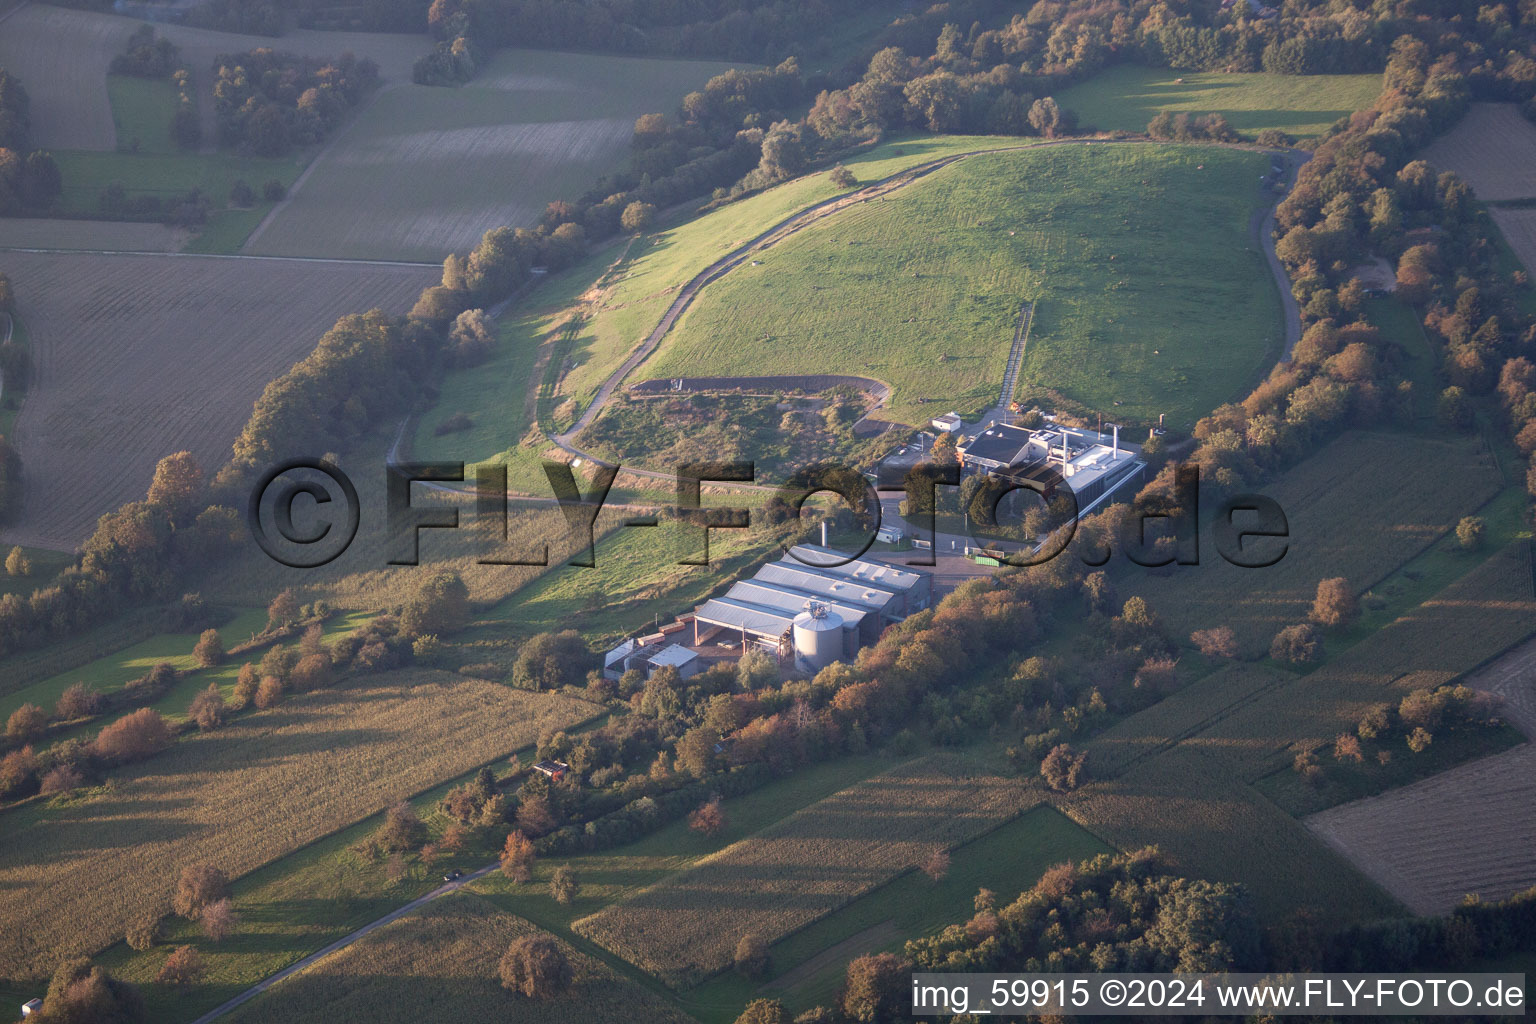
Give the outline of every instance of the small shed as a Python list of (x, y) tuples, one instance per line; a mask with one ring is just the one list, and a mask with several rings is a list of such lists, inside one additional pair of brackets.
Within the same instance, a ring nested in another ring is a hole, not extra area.
[(947, 433), (956, 433), (961, 430), (963, 423), (962, 418), (954, 411), (934, 418), (929, 422), (933, 429)]
[(680, 678), (686, 679), (696, 674), (705, 667), (703, 661), (697, 652), (673, 642), (662, 648), (649, 658), (647, 673), (648, 677), (661, 668), (670, 666), (676, 669)]
[(899, 543), (905, 536), (905, 529), (898, 525), (885, 524), (878, 527), (876, 538), (879, 542), (894, 544)]
[(635, 654), (640, 646), (634, 638), (629, 638), (607, 652), (604, 657), (604, 677), (613, 680), (619, 679), (626, 670), (630, 667), (627, 662), (631, 655)]
[(554, 781), (560, 781), (569, 770), (570, 766), (564, 762), (552, 760), (544, 760), (534, 764), (533, 769), (545, 775)]
[(21, 1015), (23, 1019), (29, 1018), (40, 1011), (43, 1004), (43, 1000), (39, 998), (35, 998), (21, 1005)]

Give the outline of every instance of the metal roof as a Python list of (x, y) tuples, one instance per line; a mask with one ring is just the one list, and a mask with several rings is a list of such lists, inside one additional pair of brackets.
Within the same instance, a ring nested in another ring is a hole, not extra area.
[(738, 582), (731, 587), (726, 596), (745, 602), (785, 611), (793, 617), (806, 610), (812, 602), (818, 602), (837, 611), (843, 623), (851, 627), (855, 626), (871, 609), (825, 597), (816, 594), (754, 579)]
[(874, 610), (885, 610), (898, 595), (899, 589), (889, 586), (879, 586), (863, 580), (852, 580), (829, 570), (804, 564), (787, 557), (779, 561), (764, 565), (755, 577), (756, 581), (775, 584), (814, 594), (824, 598)]
[(658, 666), (666, 666), (681, 667), (700, 657), (696, 652), (674, 643), (666, 646), (649, 658), (649, 663)]
[(749, 633), (776, 638), (781, 637), (792, 625), (794, 615), (786, 615), (775, 609), (727, 597), (710, 599), (696, 609), (696, 620), (744, 630)]
[[(810, 544), (795, 545), (791, 550), (801, 564), (846, 579), (854, 579), (890, 590), (900, 592), (908, 591), (918, 586), (924, 578), (924, 574), (879, 561), (867, 559), (846, 560), (846, 556), (834, 550)], [(835, 560), (843, 564), (825, 564)]]

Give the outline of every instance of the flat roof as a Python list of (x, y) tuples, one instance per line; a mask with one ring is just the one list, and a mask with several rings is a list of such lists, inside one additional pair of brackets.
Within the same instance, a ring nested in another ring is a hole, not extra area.
[(674, 643), (666, 646), (649, 658), (649, 663), (653, 665), (680, 667), (698, 658), (699, 654), (678, 644)]
[(709, 600), (697, 608), (695, 614), (696, 620), (744, 630), (749, 633), (778, 639), (793, 625), (793, 615), (788, 616), (777, 610), (726, 596)]
[(731, 587), (726, 596), (754, 604), (782, 610), (793, 617), (806, 610), (812, 602), (822, 603), (837, 611), (845, 626), (854, 627), (871, 609), (841, 602), (803, 591), (757, 580), (739, 581)]
[(764, 565), (755, 576), (756, 580), (780, 585), (811, 593), (828, 600), (842, 602), (874, 610), (885, 610), (900, 593), (896, 588), (878, 585), (865, 581), (851, 580), (825, 569), (803, 564), (787, 557), (782, 560)]
[(1105, 478), (1117, 476), (1138, 461), (1139, 451), (1129, 451), (1123, 445), (1117, 454), (1110, 445), (1095, 444), (1069, 462), (1065, 476), (1067, 483), (1076, 491), (1083, 490)]
[(1017, 461), (1021, 452), (1029, 443), (1033, 432), (1026, 428), (1005, 424), (994, 423), (957, 446), (957, 450), (965, 458), (992, 462), (1002, 465), (1007, 465)]
[[(877, 560), (862, 558), (847, 560), (847, 556), (832, 549), (810, 544), (802, 544), (793, 546), (791, 553), (799, 564), (847, 579), (855, 579), (894, 591), (905, 592), (917, 587), (927, 575), (915, 570), (903, 568)], [(826, 564), (835, 561), (842, 564)]]

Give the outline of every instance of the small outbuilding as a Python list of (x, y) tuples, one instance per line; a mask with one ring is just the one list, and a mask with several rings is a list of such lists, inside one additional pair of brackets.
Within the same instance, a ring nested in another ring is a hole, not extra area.
[(960, 431), (963, 425), (963, 421), (957, 412), (951, 412), (934, 418), (929, 422), (932, 428), (939, 431), (952, 434)]
[(27, 1019), (40, 1012), (43, 1004), (43, 1000), (39, 998), (35, 998), (21, 1005), (21, 1015), (23, 1019)]
[(571, 766), (564, 762), (552, 760), (544, 760), (534, 764), (533, 769), (545, 775), (553, 781), (559, 782), (569, 770)]
[(704, 668), (704, 663), (697, 652), (679, 644), (673, 643), (663, 647), (650, 657), (647, 662), (647, 676), (653, 675), (659, 669), (670, 666), (676, 669), (680, 678), (686, 679), (696, 674)]

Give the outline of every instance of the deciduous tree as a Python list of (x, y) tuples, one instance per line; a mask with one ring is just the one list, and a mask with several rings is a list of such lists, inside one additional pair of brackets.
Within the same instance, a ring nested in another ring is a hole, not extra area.
[(499, 974), (502, 985), (509, 990), (531, 999), (546, 999), (558, 995), (570, 986), (572, 979), (571, 965), (559, 944), (551, 937), (544, 935), (532, 935), (513, 940), (500, 962)]

